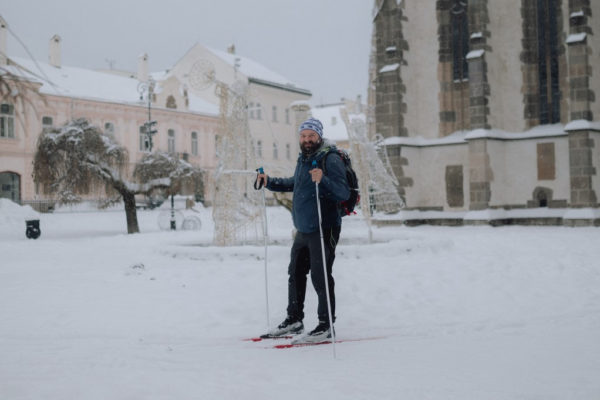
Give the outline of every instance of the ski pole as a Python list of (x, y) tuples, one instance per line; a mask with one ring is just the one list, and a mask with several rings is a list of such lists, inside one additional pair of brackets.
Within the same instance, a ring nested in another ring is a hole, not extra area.
[[(264, 267), (265, 287), (266, 309), (267, 329), (270, 329), (269, 297), (268, 290), (268, 277), (267, 266), (268, 244), (268, 226), (267, 221), (266, 202), (266, 198), (264, 184), (267, 184), (262, 179), (259, 183), (257, 177), (257, 182), (255, 182), (255, 189), (262, 189), (263, 213), (263, 220), (264, 224), (263, 228), (264, 248), (264, 261), (265, 259)], [(260, 174), (264, 174), (264, 170), (263, 167), (259, 167), (256, 171)]]
[[(315, 182), (316, 194), (316, 199), (318, 212), (319, 222), (319, 227), (321, 247), (323, 268), (327, 301), (328, 313), (329, 320), (332, 339), (333, 357), (336, 358), (335, 338), (335, 334), (333, 324), (333, 320), (331, 303), (330, 298), (330, 292), (329, 288), (326, 261), (322, 224), (322, 217), (320, 204), (319, 197), (319, 191), (318, 182)], [(312, 165), (313, 169), (317, 168), (317, 164), (316, 160), (312, 160)]]

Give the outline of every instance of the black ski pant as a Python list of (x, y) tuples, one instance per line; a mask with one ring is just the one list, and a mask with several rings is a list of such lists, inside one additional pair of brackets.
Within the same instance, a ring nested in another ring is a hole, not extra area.
[[(288, 315), (302, 321), (304, 317), (304, 305), (308, 273), (310, 270), (312, 282), (318, 297), (318, 315), (319, 321), (328, 322), (329, 320), (326, 291), (320, 235), (319, 231), (312, 233), (305, 233), (297, 232), (291, 251), (291, 259), (288, 270), (289, 277), (288, 284), (288, 306), (287, 311)], [(335, 257), (335, 250), (341, 230), (341, 226), (329, 228), (323, 228), (323, 233), (329, 290), (332, 314), (332, 320), (335, 321), (335, 305), (334, 282), (332, 274), (332, 268)]]

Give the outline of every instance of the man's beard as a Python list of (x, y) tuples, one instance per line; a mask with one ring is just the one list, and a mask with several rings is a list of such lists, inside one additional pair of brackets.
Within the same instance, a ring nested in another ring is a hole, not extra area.
[(321, 141), (317, 142), (306, 142), (300, 145), (301, 150), (304, 156), (309, 155), (310, 155), (314, 153), (320, 146), (321, 145)]

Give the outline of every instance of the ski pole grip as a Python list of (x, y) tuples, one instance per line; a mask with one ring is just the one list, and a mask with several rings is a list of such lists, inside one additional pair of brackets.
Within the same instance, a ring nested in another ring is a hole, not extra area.
[(317, 164), (316, 160), (313, 160), (312, 162), (312, 166), (313, 170), (315, 168), (317, 168)]
[[(254, 189), (256, 190), (260, 190), (266, 182), (265, 183), (263, 179), (261, 179), (259, 183), (258, 176), (258, 175), (257, 176), (256, 180), (254, 184)], [(264, 174), (264, 170), (263, 167), (260, 167), (255, 170), (259, 173), (258, 174), (260, 174)]]

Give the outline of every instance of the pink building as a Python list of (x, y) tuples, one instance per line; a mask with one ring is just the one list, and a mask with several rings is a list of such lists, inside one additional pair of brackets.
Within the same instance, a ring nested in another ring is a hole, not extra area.
[[(143, 125), (148, 119), (148, 79), (154, 82), (151, 106), (151, 119), (157, 121), (157, 133), (153, 139), (153, 149), (175, 153), (192, 164), (210, 171), (216, 166), (215, 139), (218, 129), (218, 107), (189, 92), (185, 84), (172, 75), (161, 74), (147, 75), (147, 55), (140, 56), (138, 74), (118, 74), (62, 65), (60, 59), (60, 37), (55, 35), (50, 42), (49, 63), (7, 56), (0, 59), (0, 73), (16, 76), (27, 88), (23, 94), (24, 102), (16, 101), (20, 96), (6, 96), (1, 100), (0, 111), (0, 197), (9, 198), (17, 202), (30, 203), (45, 199), (38, 192), (32, 179), (32, 164), (37, 138), (45, 127), (59, 126), (72, 119), (83, 117), (106, 130), (112, 132), (119, 143), (127, 148), (132, 166), (148, 149), (148, 139), (143, 130)], [(0, 38), (1, 54), (6, 54), (6, 33), (2, 32)]]

